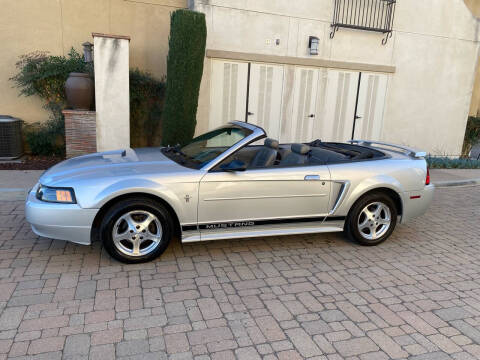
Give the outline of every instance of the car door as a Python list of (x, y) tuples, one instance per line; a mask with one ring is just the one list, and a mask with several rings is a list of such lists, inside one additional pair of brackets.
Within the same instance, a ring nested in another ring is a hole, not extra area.
[(296, 166), (292, 167), (275, 167), (263, 169), (255, 169), (233, 172), (211, 170), (201, 180), (199, 190), (198, 219), (200, 231), (221, 230), (230, 231), (235, 227), (245, 232), (245, 227), (254, 227), (260, 225), (301, 222), (318, 221), (328, 213), (330, 190), (330, 173), (327, 166)]

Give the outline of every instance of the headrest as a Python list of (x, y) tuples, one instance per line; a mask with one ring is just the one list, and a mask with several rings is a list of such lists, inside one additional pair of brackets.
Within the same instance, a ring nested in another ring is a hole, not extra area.
[(274, 149), (278, 149), (279, 145), (279, 142), (276, 140), (269, 138), (267, 138), (266, 140), (265, 138), (264, 145), (267, 147)]
[(310, 147), (304, 144), (292, 144), (291, 146), (291, 150), (295, 153), (303, 155), (305, 155), (310, 151)]

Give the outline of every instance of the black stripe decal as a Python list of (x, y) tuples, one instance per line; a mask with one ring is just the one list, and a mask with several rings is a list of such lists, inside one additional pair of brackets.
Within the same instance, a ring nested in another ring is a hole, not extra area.
[(337, 216), (335, 217), (328, 217), (324, 220), (327, 221), (344, 221), (346, 220), (346, 216)]
[(191, 231), (198, 230), (198, 226), (196, 225), (183, 225), (182, 227), (182, 231)]
[(333, 217), (318, 217), (302, 218), (280, 219), (254, 220), (256, 221), (250, 220), (233, 222), (217, 223), (208, 223), (196, 225), (186, 225), (182, 226), (182, 231), (186, 231), (203, 230), (207, 229), (209, 230), (220, 229), (237, 228), (258, 226), (265, 225), (279, 224), (298, 223), (320, 222), (327, 221), (325, 222), (336, 221), (343, 221), (347, 218), (344, 216), (335, 216)]

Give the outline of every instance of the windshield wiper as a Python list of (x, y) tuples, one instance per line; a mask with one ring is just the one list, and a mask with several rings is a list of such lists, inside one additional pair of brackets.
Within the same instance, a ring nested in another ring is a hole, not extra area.
[(175, 157), (175, 161), (182, 165), (191, 164), (202, 164), (202, 162), (198, 160), (193, 158), (181, 151), (180, 145), (175, 145), (177, 146), (168, 146), (162, 150), (165, 151), (163, 152), (170, 154), (171, 157)]
[(174, 152), (176, 154), (180, 155), (184, 157), (188, 157), (187, 155), (180, 150), (180, 145), (175, 145), (177, 146), (167, 146), (165, 150), (165, 152), (170, 153), (170, 152)]
[(190, 158), (184, 153), (180, 150), (180, 145), (175, 145), (177, 146), (167, 146), (164, 150), (165, 153), (173, 153), (174, 157), (176, 155), (178, 155), (182, 158), (175, 161), (178, 161), (181, 165), (185, 165)]
[(180, 145), (176, 145), (176, 146), (172, 148), (174, 152), (175, 152), (180, 155), (186, 158), (188, 158), (188, 156), (184, 153), (181, 151)]

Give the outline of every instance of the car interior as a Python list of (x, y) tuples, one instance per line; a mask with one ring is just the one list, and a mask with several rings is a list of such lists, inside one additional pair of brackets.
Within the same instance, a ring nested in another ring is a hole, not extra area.
[(242, 163), (246, 169), (254, 169), (276, 167), (280, 167), (318, 165), (322, 165), (371, 159), (377, 158), (386, 156), (382, 152), (361, 146), (339, 143), (322, 142), (320, 139), (307, 144), (298, 143), (288, 144), (280, 144), (276, 139), (266, 138), (263, 145), (251, 145), (243, 148), (225, 160), (218, 166), (216, 170), (226, 170), (225, 165), (235, 161), (239, 164)]

